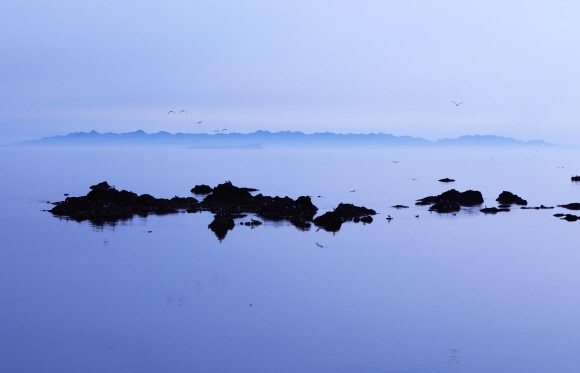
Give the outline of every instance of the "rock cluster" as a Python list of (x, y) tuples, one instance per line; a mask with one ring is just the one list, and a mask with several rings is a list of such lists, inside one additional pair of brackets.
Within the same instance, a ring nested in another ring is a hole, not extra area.
[(571, 179), (571, 181), (580, 181), (580, 176), (572, 176)]
[(314, 224), (324, 230), (334, 232), (339, 230), (344, 222), (351, 221), (369, 223), (373, 220), (371, 216), (377, 214), (374, 210), (349, 204), (340, 203), (337, 208), (332, 211), (327, 212), (313, 220)]
[(478, 191), (468, 190), (464, 192), (459, 192), (455, 189), (451, 189), (437, 196), (430, 196), (416, 201), (416, 205), (432, 205), (428, 210), (443, 213), (456, 212), (460, 210), (461, 206), (466, 206), (466, 207), (479, 205), (483, 203), (483, 198), (481, 192)]
[(170, 199), (156, 198), (148, 194), (139, 195), (125, 190), (118, 191), (105, 181), (90, 187), (91, 191), (86, 196), (76, 197), (67, 197), (64, 201), (55, 203), (55, 207), (49, 211), (57, 216), (65, 216), (77, 221), (89, 220), (96, 225), (130, 219), (135, 215), (146, 216), (150, 214), (168, 214), (175, 213), (179, 210), (186, 210), (190, 212), (198, 211), (198, 201), (192, 197), (174, 197)]

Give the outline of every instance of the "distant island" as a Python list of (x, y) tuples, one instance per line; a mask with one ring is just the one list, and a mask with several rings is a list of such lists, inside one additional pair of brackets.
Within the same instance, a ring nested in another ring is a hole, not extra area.
[(418, 146), (422, 147), (461, 146), (526, 147), (532, 146), (537, 147), (558, 146), (541, 140), (524, 141), (511, 138), (489, 135), (462, 136), (455, 139), (446, 138), (436, 141), (431, 141), (416, 137), (406, 136), (398, 136), (382, 133), (358, 134), (340, 134), (331, 132), (307, 134), (300, 132), (283, 131), (279, 132), (259, 131), (245, 134), (241, 133), (196, 134), (184, 133), (171, 134), (163, 131), (149, 134), (141, 130), (125, 133), (99, 133), (94, 130), (88, 133), (84, 132), (71, 133), (67, 135), (47, 137), (37, 140), (22, 141), (2, 146), (13, 148), (61, 148), (65, 147), (74, 148), (92, 148), (125, 147), (142, 148), (161, 147), (196, 149), (254, 149), (277, 148), (374, 148)]

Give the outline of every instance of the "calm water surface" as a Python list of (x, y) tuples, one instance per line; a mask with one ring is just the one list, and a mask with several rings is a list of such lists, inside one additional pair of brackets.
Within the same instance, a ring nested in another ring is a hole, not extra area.
[[(4, 372), (512, 372), (576, 372), (580, 364), (580, 254), (577, 242), (580, 222), (568, 223), (551, 216), (567, 210), (519, 210), (487, 216), (472, 208), (454, 215), (429, 213), (426, 206), (414, 206), (414, 200), (450, 189), (482, 191), (487, 206), (496, 206), (495, 198), (505, 189), (524, 197), (533, 206), (580, 202), (580, 183), (570, 183), (570, 176), (580, 174), (579, 151), (534, 149), (425, 150), (405, 149), (367, 151), (355, 150), (4, 150), (0, 150), (0, 232), (3, 243), (0, 250), (0, 370)], [(63, 194), (86, 195), (89, 186), (105, 180), (119, 188), (161, 197), (186, 196), (195, 184), (216, 185), (230, 179), (235, 185), (259, 188), (262, 194), (293, 197), (311, 195), (321, 214), (342, 202), (370, 207), (380, 212), (371, 225), (347, 223), (336, 234), (314, 229), (304, 232), (284, 223), (267, 223), (255, 229), (237, 225), (221, 243), (207, 227), (213, 216), (207, 213), (148, 216), (102, 228), (59, 219), (41, 210), (53, 207), (45, 202), (63, 200)], [(458, 180), (446, 186), (436, 180), (447, 177)], [(398, 203), (411, 208), (399, 211), (389, 207)]]

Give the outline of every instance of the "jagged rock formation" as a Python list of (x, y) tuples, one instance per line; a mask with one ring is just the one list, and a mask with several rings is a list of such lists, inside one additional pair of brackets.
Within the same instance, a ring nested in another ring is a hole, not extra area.
[(168, 214), (175, 213), (181, 209), (193, 212), (198, 211), (198, 201), (192, 197), (174, 197), (170, 199), (156, 198), (148, 194), (139, 195), (125, 190), (118, 191), (105, 181), (90, 187), (91, 191), (86, 196), (76, 197), (67, 197), (64, 201), (55, 203), (56, 206), (49, 211), (57, 216), (67, 217), (76, 221), (88, 220), (97, 225), (130, 219), (136, 214), (140, 216), (146, 216), (151, 213), (156, 214)]

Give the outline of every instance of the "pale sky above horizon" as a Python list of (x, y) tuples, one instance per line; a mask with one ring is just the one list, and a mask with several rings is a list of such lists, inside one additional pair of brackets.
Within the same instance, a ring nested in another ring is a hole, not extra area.
[[(357, 133), (381, 132), (435, 139), (465, 135), (500, 135), (524, 140), (539, 139), (555, 143), (580, 145), (580, 21), (580, 2), (570, 0), (534, 1), (340, 1), (179, 1), (79, 1), (22, 0), (0, 2), (0, 49), (0, 111), (0, 144), (76, 132), (128, 132), (137, 130), (200, 133), (226, 128), (233, 132), (282, 131)], [(450, 101), (464, 102), (458, 107)]]

